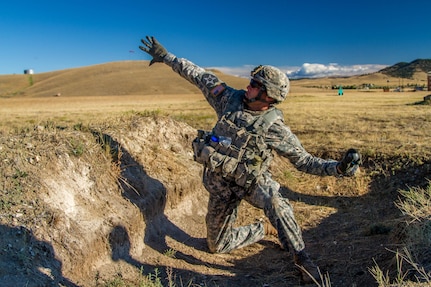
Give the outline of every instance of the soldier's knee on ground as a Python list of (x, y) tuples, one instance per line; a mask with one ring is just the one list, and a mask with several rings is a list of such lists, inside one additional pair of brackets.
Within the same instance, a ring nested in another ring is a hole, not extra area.
[(207, 246), (210, 253), (217, 253), (217, 248), (215, 243), (211, 240), (207, 238)]

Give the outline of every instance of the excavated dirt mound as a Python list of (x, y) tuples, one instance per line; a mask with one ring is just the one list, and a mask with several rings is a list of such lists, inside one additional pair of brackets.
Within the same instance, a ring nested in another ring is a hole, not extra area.
[[(0, 162), (5, 180), (1, 207), (9, 212), (1, 214), (0, 286), (102, 286), (114, 278), (120, 278), (124, 282), (136, 282), (149, 274), (157, 275), (166, 287), (168, 280), (178, 286), (298, 286), (300, 282), (289, 252), (281, 249), (277, 238), (271, 237), (258, 243), (227, 254), (209, 254), (206, 245), (205, 215), (208, 196), (201, 183), (201, 166), (194, 162), (190, 144), (197, 131), (186, 124), (162, 117), (143, 117), (133, 116), (103, 126), (89, 127), (71, 127), (39, 126), (32, 130), (24, 130), (18, 134), (2, 134), (0, 145)], [(397, 223), (399, 212), (394, 205), (399, 187), (415, 183), (429, 173), (429, 165), (407, 168), (397, 175), (398, 183), (383, 175), (366, 176), (366, 171), (357, 179), (318, 178), (298, 173), (285, 161), (276, 159), (275, 176), (286, 170), (300, 179), (293, 190), (283, 187), (282, 192), (291, 200), (300, 223), (304, 229), (304, 237), (312, 257), (330, 278), (333, 286), (377, 286), (368, 269), (374, 265), (373, 259), (383, 267), (389, 264), (394, 255), (386, 249), (396, 249), (390, 230)], [(241, 205), (239, 224), (249, 223), (263, 217), (263, 212), (245, 204)], [(301, 180), (315, 181), (316, 190), (301, 190)], [(345, 186), (364, 188), (362, 194)], [(340, 194), (337, 189), (349, 191)]]

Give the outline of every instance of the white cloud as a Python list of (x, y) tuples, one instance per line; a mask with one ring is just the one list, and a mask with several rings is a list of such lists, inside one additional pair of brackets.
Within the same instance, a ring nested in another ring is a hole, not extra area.
[[(374, 64), (358, 65), (342, 66), (335, 63), (331, 63), (326, 65), (317, 63), (305, 63), (300, 67), (277, 67), (281, 70), (287, 74), (291, 79), (306, 78), (333, 77), (342, 77), (349, 76), (366, 74), (376, 72), (388, 66), (385, 65)], [(240, 67), (211, 67), (211, 69), (215, 69), (219, 70), (224, 73), (231, 75), (242, 77), (250, 77), (250, 71), (255, 67), (251, 65), (245, 65)]]
[(252, 69), (253, 70), (255, 66), (249, 65), (243, 65), (245, 66), (235, 67), (207, 67), (207, 69), (213, 69), (218, 70), (226, 74), (241, 77), (250, 77), (250, 73)]
[(342, 66), (335, 63), (331, 63), (327, 65), (322, 64), (318, 64), (304, 63), (301, 67), (288, 75), (292, 78), (313, 78), (333, 76), (349, 76), (365, 74), (376, 72), (386, 67), (385, 65), (378, 65), (374, 64), (360, 65)]

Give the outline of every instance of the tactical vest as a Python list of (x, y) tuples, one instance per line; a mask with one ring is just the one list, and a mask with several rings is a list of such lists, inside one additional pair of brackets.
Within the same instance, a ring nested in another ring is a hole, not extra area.
[[(198, 162), (202, 164), (211, 171), (221, 174), (225, 179), (233, 181), (239, 186), (248, 187), (255, 183), (262, 174), (268, 170), (271, 161), (273, 157), (271, 150), (267, 146), (265, 142), (265, 136), (270, 126), (277, 120), (283, 118), (280, 110), (274, 108), (262, 115), (254, 118), (253, 121), (244, 126), (239, 126), (234, 123), (238, 112), (228, 113), (221, 118), (211, 132), (198, 131), (198, 137), (194, 140), (192, 144), (194, 151), (194, 159)], [(229, 141), (225, 142), (221, 136), (229, 137)]]

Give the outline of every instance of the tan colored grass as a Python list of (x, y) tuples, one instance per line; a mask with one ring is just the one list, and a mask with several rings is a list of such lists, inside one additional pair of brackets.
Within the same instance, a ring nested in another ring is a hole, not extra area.
[[(140, 112), (157, 111), (187, 122), (197, 128), (209, 129), (215, 123), (215, 114), (196, 88), (163, 65), (155, 65), (150, 68), (145, 61), (114, 63), (34, 75), (34, 84), (22, 90), (23, 96), (0, 97), (0, 124), (5, 127), (14, 127), (24, 123), (36, 123), (51, 120), (61, 123), (79, 122), (83, 123), (103, 121), (109, 116), (118, 115), (130, 112)], [(304, 145), (313, 152), (324, 150), (328, 152), (355, 147), (370, 153), (426, 155), (430, 153), (427, 140), (430, 136), (431, 114), (429, 105), (414, 105), (430, 92), (384, 92), (380, 90), (345, 90), (343, 96), (337, 96), (337, 90), (308, 87), (327, 86), (336, 82), (356, 84), (370, 82), (377, 85), (386, 82), (388, 77), (378, 74), (338, 79), (334, 78), (293, 81), (290, 93), (287, 100), (279, 106), (285, 114), (286, 122), (299, 137)], [(216, 72), (228, 83), (233, 82), (236, 88), (246, 88), (248, 80), (220, 74)], [(17, 80), (20, 76), (0, 76), (0, 83), (4, 86), (14, 83), (19, 87)], [(22, 75), (22, 84), (29, 75)], [(58, 92), (62, 92), (60, 97), (53, 96)]]
[(351, 146), (363, 149), (369, 149), (379, 152), (392, 154), (397, 153), (428, 153), (428, 141), (431, 125), (431, 114), (429, 106), (419, 105), (413, 105), (423, 99), (424, 92), (400, 93), (366, 92), (346, 91), (342, 98), (332, 94), (315, 93), (303, 98), (299, 95), (293, 95), (281, 106), (284, 111), (288, 123), (295, 132), (299, 134), (304, 144), (308, 146), (314, 146), (320, 142), (323, 144), (341, 148), (347, 148)]
[[(15, 85), (20, 94), (0, 93), (0, 125), (5, 129), (15, 129), (24, 124), (36, 125), (48, 121), (54, 122), (58, 125), (85, 124), (103, 122), (110, 118), (129, 113), (154, 113), (171, 116), (196, 128), (210, 129), (216, 121), (215, 114), (198, 90), (164, 65), (154, 65), (150, 68), (147, 61), (132, 61), (105, 64), (68, 70), (33, 75), (34, 83), (29, 86), (28, 75), (0, 76), (0, 87)], [(344, 96), (338, 96), (337, 90), (322, 88), (337, 84), (349, 85), (365, 83), (381, 85), (388, 81), (388, 77), (379, 73), (348, 78), (305, 79), (291, 82), (291, 91), (286, 101), (278, 107), (284, 112), (287, 125), (296, 133), (307, 150), (319, 156), (339, 158), (343, 151), (351, 147), (358, 148), (364, 155), (389, 157), (406, 156), (419, 163), (431, 153), (428, 142), (431, 135), (431, 113), (429, 105), (416, 105), (430, 92), (384, 92), (380, 90), (354, 90), (344, 89)], [(225, 75), (216, 72), (223, 80), (237, 88), (245, 88), (249, 80)], [(419, 74), (413, 80), (421, 82), (426, 75)], [(396, 83), (398, 79), (390, 79), (389, 83)], [(60, 91), (61, 96), (54, 96)]]

